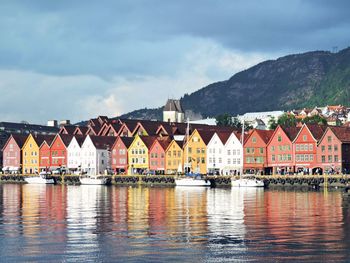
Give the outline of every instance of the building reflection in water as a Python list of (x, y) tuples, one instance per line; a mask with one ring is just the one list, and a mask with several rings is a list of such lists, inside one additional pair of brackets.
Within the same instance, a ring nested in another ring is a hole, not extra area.
[(306, 261), (347, 261), (350, 247), (350, 230), (348, 226), (350, 219), (350, 198), (339, 192), (310, 192), (279, 190), (247, 189), (238, 189), (174, 188), (165, 188), (82, 186), (9, 185), (0, 185), (0, 250), (2, 262), (13, 261), (41, 261), (45, 262), (58, 261), (94, 262), (99, 261), (177, 261), (191, 262), (210, 261), (281, 261), (288, 260), (297, 262)]
[(309, 260), (313, 258), (317, 255), (325, 261), (337, 260), (344, 260), (344, 254), (338, 253), (339, 251), (344, 250), (344, 242), (338, 242), (343, 239), (343, 230), (341, 226), (343, 221), (342, 212), (342, 194), (339, 192), (331, 192), (326, 196), (321, 192), (303, 192), (281, 191), (265, 191), (263, 203), (251, 202), (245, 202), (244, 208), (246, 231), (247, 246), (250, 251), (254, 251), (259, 258), (275, 258), (275, 260), (283, 260), (285, 259), (298, 261), (303, 260)]
[(99, 232), (103, 233), (103, 227), (101, 228), (99, 217), (104, 208), (105, 204), (108, 189), (104, 186), (94, 185), (82, 185), (80, 186), (69, 186), (67, 192), (67, 246), (65, 254), (69, 255), (69, 259), (83, 262), (84, 261), (98, 260), (100, 252)]

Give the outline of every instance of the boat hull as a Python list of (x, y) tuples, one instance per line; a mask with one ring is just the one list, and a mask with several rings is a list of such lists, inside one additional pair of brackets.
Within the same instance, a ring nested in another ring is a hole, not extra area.
[(28, 177), (24, 179), (26, 180), (25, 181), (29, 184), (54, 184), (55, 182), (53, 178), (49, 178), (35, 177)]
[(253, 179), (239, 179), (235, 180), (231, 180), (231, 186), (234, 187), (264, 187), (264, 182), (259, 180)]
[(175, 182), (176, 186), (194, 186), (209, 187), (211, 184), (209, 180), (200, 179), (184, 178), (182, 179), (175, 179)]
[(81, 184), (84, 185), (107, 185), (109, 183), (109, 179), (107, 178), (91, 178), (87, 177), (85, 178), (79, 178)]

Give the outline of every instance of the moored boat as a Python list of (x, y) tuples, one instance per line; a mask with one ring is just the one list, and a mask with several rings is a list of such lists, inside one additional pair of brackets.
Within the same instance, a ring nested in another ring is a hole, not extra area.
[(83, 175), (79, 177), (80, 183), (83, 185), (106, 185), (110, 183), (111, 179), (111, 178), (105, 176), (99, 175)]
[(211, 184), (209, 180), (201, 178), (203, 177), (191, 177), (179, 178), (175, 179), (175, 182), (176, 186), (202, 186), (207, 187), (211, 186)]
[(55, 182), (54, 178), (48, 173), (44, 173), (42, 172), (37, 176), (25, 177), (24, 179), (27, 183), (32, 184), (54, 184)]
[(231, 186), (234, 187), (264, 187), (264, 182), (252, 176), (247, 176), (249, 177), (241, 177), (238, 179), (231, 178)]

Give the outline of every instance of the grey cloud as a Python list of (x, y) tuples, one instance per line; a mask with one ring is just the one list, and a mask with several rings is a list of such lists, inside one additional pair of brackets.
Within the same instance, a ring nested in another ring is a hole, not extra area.
[(288, 1), (222, 1), (167, 1), (155, 0), (151, 1), (7, 1), (0, 3), (0, 27), (2, 34), (0, 45), (0, 67), (4, 69), (14, 68), (53, 74), (95, 74), (101, 76), (119, 74), (123, 75), (144, 74), (159, 74), (170, 73), (176, 70), (176, 63), (179, 63), (185, 51), (189, 51), (198, 39), (210, 39), (228, 48), (246, 52), (279, 53), (297, 52), (318, 49), (331, 49), (333, 45), (341, 48), (348, 47), (350, 32), (350, 17), (348, 13), (350, 1), (300, 1), (296, 0)]

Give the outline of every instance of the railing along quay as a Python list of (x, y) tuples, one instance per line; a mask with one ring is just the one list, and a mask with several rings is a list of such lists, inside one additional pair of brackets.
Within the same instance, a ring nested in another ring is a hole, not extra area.
[[(255, 175), (255, 177), (263, 181), (266, 187), (273, 186), (285, 186), (296, 187), (300, 186), (319, 187), (331, 187), (329, 188), (338, 187), (340, 188), (345, 187), (350, 187), (350, 175)], [(110, 177), (113, 185), (124, 185), (129, 186), (129, 185), (160, 186), (167, 186), (171, 187), (175, 186), (175, 175), (114, 175)], [(67, 175), (51, 175), (57, 184), (67, 184), (72, 185), (80, 184), (79, 175), (69, 174)], [(205, 179), (210, 180), (213, 187), (231, 187), (231, 176), (204, 176)], [(5, 183), (25, 183), (24, 177), (34, 176), (36, 175), (9, 174), (11, 175), (0, 175), (0, 182)], [(236, 178), (240, 178), (237, 175)]]

